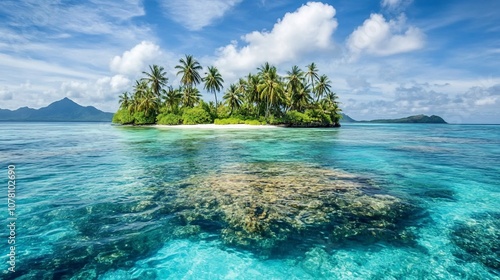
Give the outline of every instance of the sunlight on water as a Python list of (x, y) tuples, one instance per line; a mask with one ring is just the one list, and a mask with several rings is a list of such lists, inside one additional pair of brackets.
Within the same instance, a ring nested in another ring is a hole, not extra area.
[[(216, 129), (137, 128), (87, 123), (4, 123), (0, 129), (0, 140), (2, 168), (15, 163), (17, 180), (17, 273), (1, 275), (6, 279), (350, 279), (493, 279), (500, 277), (500, 183), (500, 126), (462, 125), (347, 125), (338, 129)], [(6, 240), (8, 233), (5, 229), (0, 236)], [(6, 241), (2, 250), (8, 250)]]

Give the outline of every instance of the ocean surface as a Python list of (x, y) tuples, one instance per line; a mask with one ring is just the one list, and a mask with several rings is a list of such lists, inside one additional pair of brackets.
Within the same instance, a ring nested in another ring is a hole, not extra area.
[[(500, 125), (482, 125), (347, 124), (340, 128), (322, 129), (280, 128), (252, 129), (192, 129), (116, 126), (105, 123), (0, 123), (0, 152), (2, 192), (1, 217), (6, 226), (0, 227), (0, 249), (2, 257), (2, 279), (500, 279)], [(7, 200), (8, 165), (14, 165), (16, 178), (15, 207), (15, 272), (9, 272), (9, 237)]]

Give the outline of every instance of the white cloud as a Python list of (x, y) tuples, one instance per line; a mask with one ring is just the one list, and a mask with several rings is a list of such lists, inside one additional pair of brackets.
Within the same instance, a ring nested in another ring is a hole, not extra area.
[(116, 56), (111, 60), (110, 65), (110, 69), (114, 72), (121, 74), (130, 75), (135, 75), (143, 71), (147, 70), (147, 65), (159, 60), (162, 54), (159, 46), (151, 42), (144, 41), (127, 51), (126, 51), (120, 56)]
[(285, 14), (282, 20), (278, 20), (271, 31), (254, 32), (244, 35), (241, 39), (247, 44), (243, 47), (239, 48), (237, 42), (233, 42), (226, 46), (219, 49), (218, 53), (218, 57), (215, 63), (221, 70), (221, 72), (243, 72), (252, 69), (265, 62), (276, 64), (298, 59), (301, 55), (331, 48), (332, 43), (331, 38), (333, 33), (337, 27), (337, 21), (334, 17), (336, 12), (332, 6), (317, 2), (309, 2), (294, 12)]
[(486, 97), (475, 101), (475, 105), (481, 106), (488, 105), (493, 105), (495, 104), (497, 100), (496, 97), (490, 96), (491, 97)]
[(131, 82), (128, 78), (122, 75), (115, 75), (110, 79), (110, 83), (111, 89), (115, 92), (127, 90), (131, 83)]
[(205, 0), (201, 1), (197, 0), (164, 0), (159, 3), (165, 10), (166, 15), (170, 18), (186, 27), (187, 29), (195, 31), (211, 24), (216, 20), (223, 17), (230, 9), (242, 1), (243, 0)]
[(351, 53), (356, 56), (364, 52), (370, 54), (380, 56), (386, 56), (395, 54), (408, 52), (420, 49), (424, 46), (425, 36), (421, 30), (412, 26), (405, 28), (405, 18), (402, 14), (397, 20), (386, 21), (382, 14), (371, 14), (370, 18), (364, 21), (363, 25), (359, 26), (347, 39), (347, 46)]

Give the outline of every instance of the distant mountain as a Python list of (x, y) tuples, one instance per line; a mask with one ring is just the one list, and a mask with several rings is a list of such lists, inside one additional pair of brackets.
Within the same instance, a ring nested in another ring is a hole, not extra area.
[(405, 118), (393, 119), (379, 119), (368, 121), (366, 122), (377, 123), (427, 123), (440, 124), (444, 124), (448, 123), (445, 120), (438, 116), (434, 115), (430, 116), (424, 115), (420, 114), (422, 115), (418, 115), (410, 116)]
[(113, 114), (101, 111), (92, 106), (84, 107), (65, 97), (64, 99), (54, 102), (46, 107), (35, 109), (24, 107), (14, 110), (0, 109), (0, 121), (45, 121), (52, 122), (50, 121), (71, 122), (111, 122)]
[(446, 124), (447, 122), (443, 119), (441, 117), (434, 115), (430, 116), (430, 117), (422, 114), (420, 115), (408, 116), (410, 117), (395, 119), (379, 119), (367, 121), (357, 121), (353, 119), (347, 115), (343, 113), (342, 112), (343, 119), (342, 117), (341, 122), (348, 123), (358, 122), (367, 123), (427, 123), (442, 124)]
[(343, 113), (341, 113), (342, 117), (341, 122), (345, 122), (349, 123), (351, 122), (355, 122), (357, 121), (353, 119), (347, 115)]

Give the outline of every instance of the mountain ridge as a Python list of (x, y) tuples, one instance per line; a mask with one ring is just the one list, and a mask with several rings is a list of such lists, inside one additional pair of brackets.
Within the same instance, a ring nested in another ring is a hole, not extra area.
[(36, 121), (59, 122), (111, 122), (113, 114), (114, 113), (104, 112), (92, 106), (82, 106), (67, 97), (47, 105), (48, 106), (37, 109), (30, 108), (25, 106), (14, 110), (0, 109), (0, 121)]
[(344, 122), (349, 123), (353, 122), (360, 123), (422, 123), (443, 124), (447, 124), (447, 122), (442, 118), (440, 116), (434, 115), (429, 116), (421, 114), (417, 115), (414, 115), (402, 118), (394, 119), (378, 119), (366, 121), (367, 120), (359, 121), (355, 120), (349, 117), (348, 115), (343, 114), (342, 113)]

